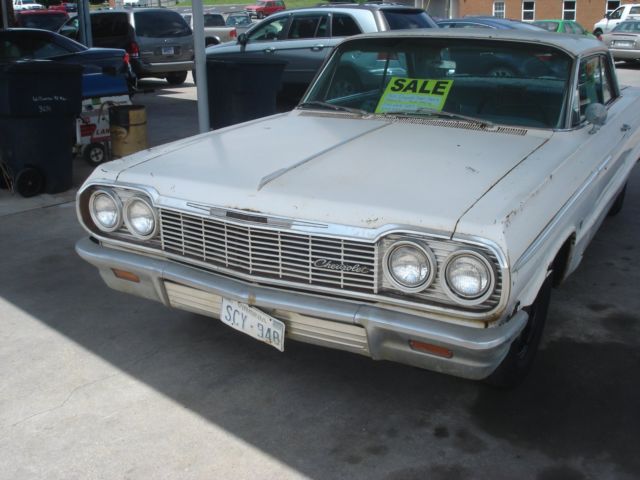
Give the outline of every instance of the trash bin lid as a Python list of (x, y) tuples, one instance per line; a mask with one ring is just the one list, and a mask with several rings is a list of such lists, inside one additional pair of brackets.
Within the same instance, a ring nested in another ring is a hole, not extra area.
[(81, 73), (83, 69), (83, 65), (71, 64), (42, 59), (44, 60), (36, 60), (18, 61), (7, 64), (2, 67), (2, 72), (7, 74), (42, 73), (60, 74), (71, 73)]

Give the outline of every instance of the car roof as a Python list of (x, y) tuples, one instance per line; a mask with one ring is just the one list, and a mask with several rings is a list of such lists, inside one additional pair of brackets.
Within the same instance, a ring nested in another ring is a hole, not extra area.
[(517, 20), (482, 16), (467, 16), (462, 18), (444, 19), (439, 20), (436, 22), (440, 24), (451, 23), (474, 23), (486, 25), (500, 29), (515, 29), (536, 30), (539, 28), (530, 23)]
[(19, 10), (14, 12), (15, 15), (62, 15), (67, 16), (66, 12), (62, 10), (35, 9), (30, 10)]
[[(423, 9), (416, 7), (398, 4), (388, 3), (367, 3), (363, 4), (353, 3), (331, 3), (327, 4), (319, 5), (313, 7), (302, 8), (294, 10), (321, 10), (325, 11), (329, 9), (343, 10), (347, 9), (366, 10), (406, 10), (423, 11)], [(293, 9), (289, 9), (290, 12)]]
[(356, 35), (343, 42), (347, 43), (353, 39), (374, 38), (431, 38), (470, 39), (524, 42), (550, 46), (561, 49), (574, 56), (578, 56), (596, 52), (608, 52), (607, 47), (600, 41), (596, 39), (578, 35), (560, 35), (541, 29), (537, 31), (506, 29), (464, 28), (466, 29), (423, 29), (397, 30)]

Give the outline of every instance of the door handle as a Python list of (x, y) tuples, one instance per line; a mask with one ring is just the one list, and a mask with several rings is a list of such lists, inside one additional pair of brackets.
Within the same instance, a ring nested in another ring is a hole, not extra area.
[(267, 54), (273, 54), (275, 52), (275, 48), (271, 47), (263, 49), (265, 50), (262, 51)]
[(321, 51), (324, 47), (324, 45), (322, 44), (318, 44), (311, 47), (311, 51)]

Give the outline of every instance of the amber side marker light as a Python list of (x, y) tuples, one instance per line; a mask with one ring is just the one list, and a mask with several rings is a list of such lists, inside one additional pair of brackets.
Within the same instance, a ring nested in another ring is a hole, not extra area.
[(443, 347), (423, 342), (413, 340), (409, 340), (409, 346), (414, 350), (419, 351), (445, 358), (453, 358), (453, 351)]
[(130, 272), (118, 269), (112, 269), (113, 272), (116, 277), (125, 280), (131, 281), (136, 283), (140, 283), (140, 278), (136, 275)]

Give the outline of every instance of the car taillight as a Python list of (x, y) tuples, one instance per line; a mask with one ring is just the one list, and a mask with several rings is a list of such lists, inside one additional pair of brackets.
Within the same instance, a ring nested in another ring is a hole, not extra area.
[(237, 38), (237, 32), (236, 28), (233, 28), (230, 32), (230, 38)]
[(125, 53), (123, 57), (123, 62), (125, 65), (129, 65), (130, 63), (130, 58), (129, 53)]
[(129, 45), (127, 49), (128, 54), (133, 58), (138, 58), (139, 56), (139, 48), (138, 44), (134, 41), (132, 41)]

